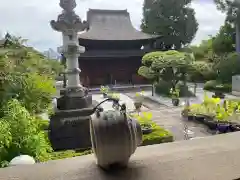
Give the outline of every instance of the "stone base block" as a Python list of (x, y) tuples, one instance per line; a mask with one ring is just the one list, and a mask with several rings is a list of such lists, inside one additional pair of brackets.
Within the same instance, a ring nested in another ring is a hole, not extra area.
[(55, 113), (50, 119), (50, 121), (49, 138), (53, 148), (56, 151), (62, 150), (77, 149), (86, 149), (91, 148), (90, 131), (89, 125), (91, 116), (86, 117), (78, 116), (72, 116), (76, 113), (72, 113), (67, 111), (62, 112), (60, 111)]
[[(78, 95), (78, 92), (67, 92), (59, 98), (58, 98), (57, 102), (57, 106), (59, 110), (63, 110), (78, 109), (86, 108), (91, 106), (92, 104), (92, 96), (89, 94), (85, 93), (82, 95), (83, 93), (81, 92), (80, 91)], [(62, 91), (61, 94), (63, 94)]]
[(232, 91), (232, 95), (236, 96), (240, 96), (240, 91)]

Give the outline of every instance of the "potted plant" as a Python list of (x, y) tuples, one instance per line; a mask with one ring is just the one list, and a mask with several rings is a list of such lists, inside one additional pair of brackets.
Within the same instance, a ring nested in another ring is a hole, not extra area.
[(176, 88), (171, 88), (170, 91), (171, 98), (172, 100), (172, 104), (175, 106), (179, 106), (180, 100), (179, 101), (179, 96), (180, 90)]
[(135, 119), (140, 123), (142, 132), (144, 134), (151, 134), (149, 133), (153, 132), (153, 125), (151, 124), (152, 118), (152, 113), (150, 112), (142, 112), (141, 114), (137, 114), (135, 113), (130, 115), (131, 117)]
[(218, 85), (217, 84), (216, 89), (214, 93), (215, 94), (211, 96), (214, 98), (217, 98), (224, 99), (225, 97), (224, 93), (220, 90), (223, 88), (223, 85)]
[(144, 134), (148, 134), (152, 133), (153, 129), (151, 124), (149, 123), (141, 123), (143, 124), (139, 124), (141, 125), (142, 133)]
[(102, 86), (100, 87), (100, 91), (103, 95), (103, 98), (107, 98), (107, 95), (109, 91), (109, 87), (107, 86)]
[(144, 96), (143, 95), (144, 92), (142, 90), (141, 92), (137, 92), (135, 95), (135, 98), (134, 103), (135, 109), (140, 111), (141, 107), (142, 107), (143, 99)]
[(119, 108), (120, 94), (116, 93), (112, 93), (111, 96), (111, 98), (115, 99), (113, 102), (112, 108), (113, 106), (113, 108), (118, 110)]

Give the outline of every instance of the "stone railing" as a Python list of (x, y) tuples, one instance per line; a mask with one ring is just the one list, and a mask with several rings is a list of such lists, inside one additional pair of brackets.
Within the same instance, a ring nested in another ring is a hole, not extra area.
[(0, 180), (7, 180), (72, 180), (112, 180), (116, 179), (121, 180), (189, 180), (234, 180), (240, 178), (240, 144), (239, 142), (240, 132), (214, 136), (205, 138), (186, 141), (180, 141), (172, 143), (142, 147), (138, 148), (137, 152), (132, 158), (127, 169), (119, 171), (107, 172), (109, 173), (103, 171), (96, 166), (94, 157), (91, 155), (62, 160), (52, 161), (46, 163), (31, 165), (11, 167), (3, 169), (0, 169)]

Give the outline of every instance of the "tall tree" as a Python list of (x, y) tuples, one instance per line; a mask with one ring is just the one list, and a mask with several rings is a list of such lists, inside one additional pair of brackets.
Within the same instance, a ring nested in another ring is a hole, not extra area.
[(189, 6), (192, 0), (144, 0), (143, 11), (143, 17), (141, 27), (142, 31), (148, 33), (162, 36), (161, 40), (156, 44), (157, 48), (162, 49), (168, 50), (173, 48), (176, 49), (180, 49), (182, 46), (187, 45), (193, 40), (198, 29), (198, 22), (196, 21), (194, 9)]
[(213, 39), (212, 48), (214, 52), (218, 55), (223, 56), (221, 55), (226, 55), (227, 53), (234, 52), (235, 50), (235, 39), (236, 34), (233, 25), (227, 22), (220, 28), (220, 29), (216, 36)]
[(226, 22), (231, 23), (233, 24), (236, 30), (236, 50), (239, 54), (240, 52), (240, 1), (238, 0), (214, 0), (217, 6), (217, 8), (223, 12), (225, 12), (227, 16), (226, 18)]

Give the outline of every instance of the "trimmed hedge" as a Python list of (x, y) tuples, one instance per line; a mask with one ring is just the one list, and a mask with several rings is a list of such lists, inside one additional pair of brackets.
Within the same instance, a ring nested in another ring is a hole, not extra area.
[[(155, 85), (155, 91), (157, 94), (170, 97), (171, 96), (170, 93), (170, 89), (172, 88), (171, 83), (164, 81), (160, 81), (159, 83)], [(181, 96), (179, 97), (193, 97), (194, 95), (194, 93), (188, 90), (188, 87), (184, 85), (184, 84), (180, 82), (176, 86), (180, 91), (179, 95)]]
[(170, 83), (165, 81), (159, 81), (159, 83), (155, 85), (155, 92), (158, 94), (169, 96), (171, 94), (169, 93), (171, 88), (172, 87)]
[(230, 84), (224, 84), (216, 80), (209, 80), (211, 81), (207, 81), (204, 85), (204, 90), (213, 91), (218, 91), (222, 92), (227, 93), (232, 91), (232, 85)]

